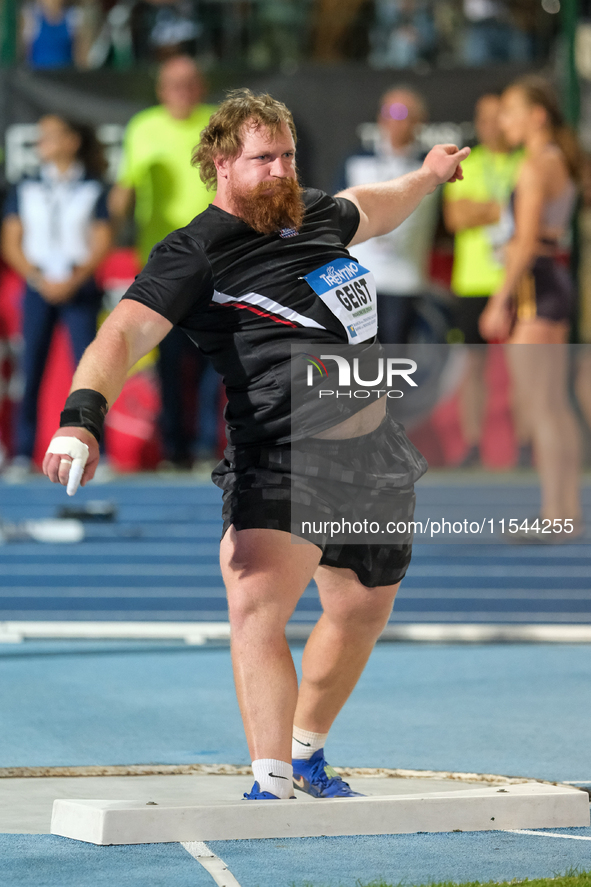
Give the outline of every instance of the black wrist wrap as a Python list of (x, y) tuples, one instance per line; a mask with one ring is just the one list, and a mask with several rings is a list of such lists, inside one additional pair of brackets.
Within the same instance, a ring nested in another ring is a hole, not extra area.
[(91, 389), (80, 389), (71, 393), (68, 397), (60, 417), (60, 427), (82, 427), (89, 431), (100, 443), (105, 418), (108, 408), (108, 402), (101, 393)]

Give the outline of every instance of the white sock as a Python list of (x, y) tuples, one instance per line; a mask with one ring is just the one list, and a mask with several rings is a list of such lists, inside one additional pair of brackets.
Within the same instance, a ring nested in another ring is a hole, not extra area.
[(260, 790), (269, 792), (281, 799), (291, 798), (294, 794), (293, 787), (293, 769), (291, 763), (286, 762), (273, 759), (259, 759), (252, 762), (252, 767), (255, 780), (259, 783)]
[(328, 733), (321, 734), (303, 730), (294, 725), (292, 736), (292, 758), (302, 760), (309, 760), (315, 752), (324, 747)]

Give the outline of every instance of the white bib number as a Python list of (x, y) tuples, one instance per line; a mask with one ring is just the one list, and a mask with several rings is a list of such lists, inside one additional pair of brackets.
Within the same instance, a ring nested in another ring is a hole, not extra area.
[(303, 277), (345, 328), (349, 343), (360, 343), (374, 337), (377, 333), (376, 288), (372, 273), (350, 258), (340, 258)]

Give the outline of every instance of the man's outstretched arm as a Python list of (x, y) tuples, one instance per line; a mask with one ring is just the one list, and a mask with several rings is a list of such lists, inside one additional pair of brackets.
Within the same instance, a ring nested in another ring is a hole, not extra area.
[(433, 192), (438, 185), (463, 178), (461, 163), (471, 151), (467, 147), (460, 150), (454, 145), (437, 145), (427, 155), (421, 168), (417, 170), (387, 182), (355, 186), (340, 192), (337, 196), (349, 199), (358, 207), (360, 214), (360, 223), (357, 231), (349, 246), (363, 242), (373, 237), (385, 234), (397, 227), (414, 211), (424, 197)]
[[(70, 393), (84, 389), (96, 392), (104, 397), (109, 407), (113, 404), (121, 392), (129, 371), (139, 359), (151, 351), (170, 331), (172, 324), (158, 313), (136, 301), (127, 298), (119, 304), (101, 327), (95, 339), (86, 350), (74, 375)], [(97, 438), (86, 428), (68, 426), (59, 428), (53, 438), (74, 437), (89, 447), (89, 456), (81, 482), (82, 486), (93, 477), (99, 460), (99, 450)], [(43, 471), (52, 481), (67, 485), (70, 468), (66, 453), (48, 453), (44, 457)]]

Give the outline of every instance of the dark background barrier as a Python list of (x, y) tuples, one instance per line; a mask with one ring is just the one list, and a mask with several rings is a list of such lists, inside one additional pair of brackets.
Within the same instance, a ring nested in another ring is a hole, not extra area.
[[(294, 114), (300, 137), (298, 160), (303, 181), (311, 186), (333, 191), (340, 163), (359, 145), (357, 130), (360, 124), (375, 121), (380, 95), (393, 84), (404, 83), (420, 91), (426, 97), (431, 123), (459, 123), (471, 121), (475, 102), (484, 92), (500, 90), (516, 77), (532, 69), (530, 65), (506, 64), (489, 67), (436, 70), (421, 74), (414, 71), (374, 70), (361, 63), (327, 65), (307, 64), (292, 74), (245, 74), (236, 79), (222, 72), (211, 78), (208, 100), (216, 102), (221, 99), (226, 89), (245, 85), (257, 91), (267, 91), (287, 104)], [(152, 75), (144, 70), (117, 71), (113, 70), (44, 72), (35, 74), (24, 68), (0, 69), (0, 136), (13, 123), (35, 123), (42, 114), (50, 111), (69, 115), (95, 125), (110, 123), (126, 124), (135, 112), (156, 103)]]

